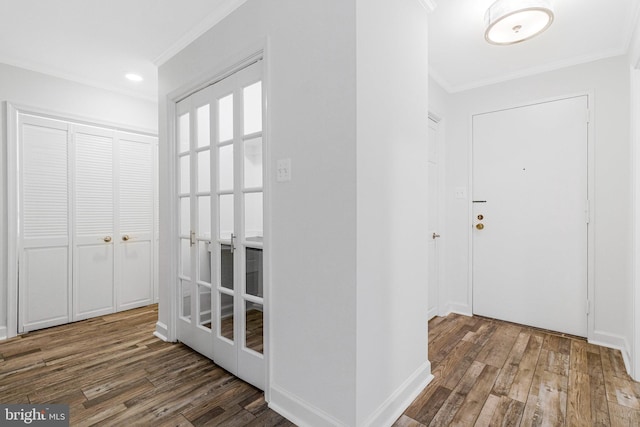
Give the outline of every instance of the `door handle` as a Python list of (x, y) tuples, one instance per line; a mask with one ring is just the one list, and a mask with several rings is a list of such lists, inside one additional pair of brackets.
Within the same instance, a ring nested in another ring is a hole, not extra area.
[(111, 236), (107, 236), (103, 238), (103, 241), (107, 243), (111, 242), (112, 240)]
[(441, 237), (441, 235), (434, 232), (432, 235), (432, 237), (434, 240)]
[(230, 241), (230, 253), (233, 254), (235, 249), (234, 241), (235, 237), (236, 236), (232, 233), (231, 232)]
[(484, 229), (484, 224), (480, 223), (475, 226), (476, 228), (476, 229), (480, 230)]
[(122, 240), (126, 242), (127, 241), (131, 239), (132, 238), (128, 235), (124, 235), (123, 237), (122, 235)]

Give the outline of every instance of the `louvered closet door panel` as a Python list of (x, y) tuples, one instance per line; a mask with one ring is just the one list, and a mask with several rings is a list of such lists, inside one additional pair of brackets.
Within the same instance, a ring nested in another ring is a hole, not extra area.
[(115, 307), (114, 282), (114, 231), (115, 227), (114, 208), (114, 167), (113, 162), (115, 133), (108, 130), (82, 126), (74, 126), (74, 164), (75, 168), (74, 185), (74, 278), (73, 283), (74, 321), (113, 312)]
[(119, 219), (120, 223), (119, 244), (119, 266), (118, 311), (146, 305), (153, 303), (153, 233), (154, 216), (153, 151), (154, 138), (131, 134), (119, 134)]
[(69, 140), (68, 125), (57, 121), (29, 116), (19, 116), (19, 147), (20, 155), (19, 172), (20, 212), (19, 231), (19, 331), (25, 332), (68, 322), (70, 317), (70, 253), (68, 233), (69, 226), (68, 171)]

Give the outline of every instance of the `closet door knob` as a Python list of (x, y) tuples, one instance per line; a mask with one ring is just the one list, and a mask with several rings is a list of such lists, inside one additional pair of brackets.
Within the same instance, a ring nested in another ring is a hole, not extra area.
[(111, 236), (107, 236), (103, 238), (103, 241), (107, 243), (111, 242), (112, 239)]
[(128, 235), (124, 235), (123, 237), (122, 235), (122, 240), (125, 241), (126, 241), (130, 240), (130, 236)]

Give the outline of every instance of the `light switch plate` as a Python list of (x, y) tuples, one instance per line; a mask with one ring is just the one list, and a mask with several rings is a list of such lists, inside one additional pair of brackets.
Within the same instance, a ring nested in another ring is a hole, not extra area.
[(276, 182), (285, 182), (291, 180), (291, 159), (287, 158), (288, 159), (280, 159), (277, 161)]

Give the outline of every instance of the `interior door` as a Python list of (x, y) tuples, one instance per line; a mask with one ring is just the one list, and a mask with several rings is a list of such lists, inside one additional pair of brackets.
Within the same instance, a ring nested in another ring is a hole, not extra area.
[(587, 264), (588, 190), (587, 186), (588, 130), (588, 96), (572, 98), (477, 115), (473, 119), (473, 313), (481, 315), (581, 336), (587, 335)]
[(179, 308), (178, 339), (202, 354), (214, 360), (212, 327), (211, 240), (211, 140), (210, 135), (211, 127), (210, 88), (206, 88), (177, 104), (178, 161), (179, 251)]
[(115, 220), (114, 215), (114, 168), (115, 132), (111, 130), (85, 126), (74, 125), (74, 183), (73, 188), (74, 222), (73, 233), (74, 244), (73, 257), (73, 320), (79, 320), (115, 312), (114, 272), (115, 274), (114, 243)]
[(18, 228), (19, 286), (18, 331), (25, 332), (66, 323), (71, 320), (71, 245), (69, 236), (71, 207), (68, 195), (69, 165), (71, 146), (69, 127), (67, 123), (26, 115), (19, 115), (18, 159), (19, 224)]
[(155, 138), (137, 134), (121, 133), (118, 139), (118, 199), (117, 208), (119, 223), (119, 232), (116, 238), (118, 249), (118, 274), (117, 307), (119, 311), (147, 305), (153, 303), (154, 293), (153, 287), (154, 281), (153, 273), (154, 257), (153, 227), (154, 219), (154, 193), (153, 146)]
[(265, 373), (263, 328), (264, 318), (263, 234), (263, 94), (260, 62), (238, 72), (180, 102), (177, 107), (179, 238), (179, 308), (178, 337), (181, 341), (213, 359), (215, 363), (242, 379), (262, 389), (265, 385)]
[(431, 238), (428, 242), (428, 261), (429, 265), (428, 286), (428, 316), (430, 320), (439, 313), (439, 249), (438, 239), (440, 238), (439, 229), (439, 200), (440, 196), (439, 191), (440, 182), (439, 171), (439, 126), (437, 122), (430, 117), (429, 119), (428, 156), (428, 184), (429, 192), (428, 196), (429, 206), (429, 214), (428, 218), (429, 230)]
[(264, 234), (263, 205), (264, 196), (263, 175), (263, 106), (264, 102), (260, 62), (239, 72), (217, 85), (213, 93), (216, 128), (214, 134), (215, 146), (214, 163), (217, 167), (216, 180), (216, 207), (214, 214), (217, 234), (213, 252), (217, 273), (216, 286), (214, 294), (214, 310), (216, 317), (216, 326), (214, 336), (214, 351), (217, 363), (242, 379), (261, 389), (265, 388), (264, 333), (264, 311), (263, 238)]

